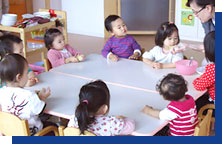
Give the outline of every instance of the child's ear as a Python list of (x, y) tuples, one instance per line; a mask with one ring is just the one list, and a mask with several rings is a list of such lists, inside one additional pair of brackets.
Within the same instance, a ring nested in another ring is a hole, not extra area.
[(21, 77), (21, 74), (17, 74), (16, 77), (16, 82), (20, 81)]
[(101, 106), (97, 112), (97, 114), (106, 114), (108, 110), (108, 106), (105, 104)]

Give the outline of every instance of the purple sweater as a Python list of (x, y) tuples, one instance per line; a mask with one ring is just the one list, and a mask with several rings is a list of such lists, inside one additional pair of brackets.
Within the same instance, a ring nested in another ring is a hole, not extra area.
[(141, 47), (140, 46), (132, 36), (126, 35), (126, 37), (122, 38), (118, 38), (114, 36), (110, 37), (107, 41), (104, 47), (101, 52), (102, 52), (102, 54), (106, 59), (107, 57), (107, 55), (111, 52), (115, 55), (116, 55), (121, 58), (127, 58), (131, 56), (132, 54), (133, 56), (134, 50), (138, 50), (141, 51)]
[[(55, 49), (50, 49), (47, 54), (49, 60), (53, 68), (54, 67), (55, 67), (65, 64), (65, 59), (62, 55), (60, 51)], [(65, 50), (66, 48), (68, 52), (69, 51), (72, 55), (72, 56), (76, 56), (80, 54), (82, 53), (80, 53), (74, 49), (69, 45), (68, 44), (65, 46)]]

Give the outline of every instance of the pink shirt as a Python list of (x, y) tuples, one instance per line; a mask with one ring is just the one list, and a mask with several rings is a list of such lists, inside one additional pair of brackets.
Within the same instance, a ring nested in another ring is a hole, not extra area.
[[(65, 59), (67, 58), (63, 56), (65, 55), (59, 50), (53, 49), (53, 48), (49, 50), (47, 54), (49, 60), (53, 68), (54, 67), (55, 67), (65, 64)], [(65, 47), (65, 48), (72, 56), (76, 56), (80, 54), (82, 54), (71, 47), (71, 46), (67, 44)]]
[(177, 117), (169, 122), (170, 126), (170, 134), (173, 136), (193, 136), (195, 127), (198, 123), (198, 120), (196, 107), (194, 99), (189, 95), (186, 95), (187, 100), (182, 102), (178, 101), (171, 101), (169, 105), (167, 107), (169, 110), (175, 113), (176, 113)]

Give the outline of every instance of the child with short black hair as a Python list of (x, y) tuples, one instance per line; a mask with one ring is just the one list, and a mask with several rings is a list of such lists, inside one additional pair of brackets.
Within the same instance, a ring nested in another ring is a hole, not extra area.
[(0, 90), (0, 110), (6, 112), (11, 113), (19, 117), (19, 118), (28, 120), (29, 128), (32, 135), (39, 131), (43, 128), (43, 125), (41, 121), (38, 116), (39, 114), (43, 112), (44, 109), (46, 104), (45, 103), (47, 98), (50, 94), (50, 88), (44, 89), (46, 88), (44, 88), (36, 93), (29, 90), (23, 89), (26, 84), (28, 80), (28, 63), (26, 59), (22, 56), (18, 54), (8, 54), (3, 57), (1, 57), (0, 62), (0, 74), (1, 84), (5, 82), (5, 86), (3, 86)]
[(134, 131), (135, 125), (134, 121), (128, 118), (121, 117), (121, 116), (116, 117), (114, 116), (107, 116), (106, 114), (108, 113), (110, 106), (110, 95), (109, 90), (107, 86), (103, 81), (99, 80), (98, 80), (84, 85), (80, 90), (79, 97), (79, 104), (76, 109), (75, 114), (70, 120), (68, 124), (68, 127), (75, 127), (80, 129), (81, 134), (84, 134), (85, 129), (86, 130), (91, 132), (98, 136), (105, 136), (124, 135), (128, 135), (132, 133)]
[(84, 55), (77, 51), (69, 45), (67, 44), (65, 44), (65, 40), (63, 35), (61, 31), (56, 28), (51, 28), (47, 30), (45, 35), (44, 37), (45, 45), (48, 49), (49, 50), (47, 54), (49, 60), (53, 68), (64, 64), (71, 63), (75, 63), (79, 62), (84, 61)]
[(112, 34), (112, 37), (109, 38), (106, 43), (104, 47), (101, 52), (104, 57), (113, 61), (118, 61), (119, 58), (136, 59), (138, 59), (141, 54), (141, 48), (140, 46), (132, 36), (127, 35), (127, 27), (122, 18), (116, 15), (109, 15), (105, 20), (105, 26), (106, 30)]
[(175, 66), (175, 62), (179, 60), (182, 60), (183, 58), (184, 57), (182, 51), (181, 53), (173, 54), (172, 49), (173, 51), (174, 47), (178, 45), (180, 41), (179, 36), (178, 30), (177, 26), (173, 23), (169, 22), (165, 22), (161, 24), (161, 25), (158, 29), (155, 38), (155, 42), (156, 46), (148, 52), (148, 51), (143, 54), (143, 61), (150, 66), (155, 69), (170, 68), (174, 68)]
[(174, 136), (193, 136), (195, 127), (198, 123), (197, 112), (195, 102), (192, 96), (185, 94), (187, 91), (187, 83), (182, 76), (170, 73), (161, 80), (160, 82), (161, 83), (156, 86), (158, 92), (162, 95), (165, 100), (167, 100), (171, 101), (166, 108), (160, 111), (161, 110), (154, 109), (150, 106), (146, 105), (142, 112), (148, 115), (158, 118), (162, 120), (168, 120), (170, 125), (170, 131), (169, 135)]
[[(10, 34), (6, 34), (8, 35), (5, 35), (1, 37), (0, 38), (0, 57), (3, 57), (8, 54), (14, 53), (19, 54), (23, 56), (24, 56), (23, 48), (23, 44), (21, 39), (18, 36)], [(28, 71), (29, 71), (28, 76), (29, 78), (27, 83), (26, 84), (27, 88), (28, 87), (35, 85), (38, 81), (39, 82), (38, 78), (36, 77), (34, 72), (29, 68)]]

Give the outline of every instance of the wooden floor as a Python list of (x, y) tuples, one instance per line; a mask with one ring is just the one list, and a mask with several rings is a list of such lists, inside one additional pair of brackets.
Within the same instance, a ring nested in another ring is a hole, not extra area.
[[(107, 38), (96, 37), (83, 35), (69, 33), (68, 36), (68, 41), (71, 46), (75, 49), (81, 52), (86, 56), (92, 53), (102, 54), (101, 53), (101, 51), (104, 45), (107, 40)], [(149, 50), (155, 46), (155, 36), (151, 35), (136, 35), (134, 37), (138, 43), (139, 43), (142, 48), (145, 48), (145, 50)], [(203, 53), (197, 52), (192, 51), (194, 50), (187, 50), (185, 53), (185, 54), (188, 58), (192, 56), (193, 56), (195, 60), (197, 60), (200, 65), (204, 56)], [(32, 56), (27, 58), (30, 64), (38, 61), (42, 61), (41, 60), (40, 54), (39, 56)], [(190, 42), (193, 43), (197, 43), (195, 42)], [(199, 44), (198, 42), (197, 44)]]

